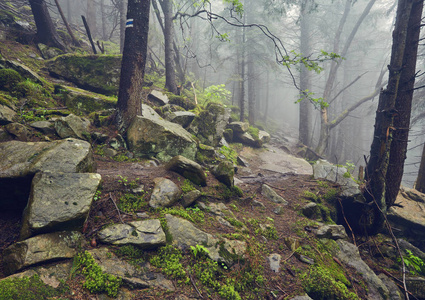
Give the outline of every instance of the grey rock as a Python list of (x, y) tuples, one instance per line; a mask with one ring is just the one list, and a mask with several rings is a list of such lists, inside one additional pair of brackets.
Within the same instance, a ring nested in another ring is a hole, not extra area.
[(163, 106), (167, 104), (168, 104), (169, 100), (168, 96), (165, 94), (157, 90), (152, 90), (150, 94), (148, 95), (148, 99), (152, 101), (155, 105), (159, 106)]
[(8, 132), (10, 134), (15, 137), (20, 141), (24, 142), (28, 141), (29, 138), (31, 134), (30, 133), (26, 126), (19, 123), (9, 123), (4, 127)]
[(286, 205), (289, 203), (285, 200), (272, 189), (272, 188), (265, 184), (263, 184), (262, 187), (262, 195), (265, 197), (269, 200), (275, 203)]
[(104, 144), (107, 140), (109, 137), (108, 135), (98, 132), (93, 132), (91, 136), (92, 136), (93, 141), (97, 143), (98, 144)]
[(62, 89), (66, 91), (65, 104), (68, 108), (77, 115), (82, 114), (89, 114), (93, 112), (97, 112), (106, 110), (115, 109), (116, 103), (116, 99), (112, 98), (86, 91), (85, 89), (81, 89), (73, 87), (61, 86)]
[(245, 167), (249, 167), (249, 165), (242, 157), (238, 156), (237, 157), (237, 161), (238, 165)]
[(53, 47), (49, 47), (46, 45), (41, 43), (37, 44), (37, 45), (41, 52), (43, 57), (46, 59), (51, 59), (60, 55), (64, 53), (63, 52), (57, 48)]
[(310, 265), (314, 265), (315, 262), (314, 259), (311, 258), (304, 255), (298, 254), (296, 256), (298, 260), (302, 262)]
[(183, 156), (179, 155), (174, 157), (169, 161), (165, 167), (166, 169), (177, 172), (197, 185), (206, 186), (206, 176), (204, 171), (202, 167), (197, 163)]
[(234, 228), (227, 220), (220, 216), (216, 216), (216, 219), (218, 222), (219, 223), (229, 228), (235, 229)]
[(270, 267), (271, 270), (276, 273), (279, 273), (280, 269), (280, 267), (281, 255), (280, 255), (276, 253), (272, 253), (268, 258), (269, 263)]
[(382, 273), (378, 275), (378, 276), (389, 290), (389, 299), (392, 300), (401, 300), (405, 298), (403, 297), (402, 297), (399, 289), (397, 285), (388, 277), (384, 274)]
[(337, 243), (340, 249), (336, 256), (343, 263), (355, 269), (363, 278), (367, 285), (368, 291), (367, 299), (387, 299), (389, 296), (389, 292), (387, 288), (382, 281), (370, 268), (361, 258), (356, 246), (344, 240), (340, 239)]
[(249, 123), (247, 122), (230, 122), (227, 127), (233, 130), (234, 133), (244, 133), (248, 130), (249, 126)]
[(144, 187), (145, 188), (143, 184), (138, 185), (135, 189), (134, 187), (131, 191), (133, 192), (131, 193), (137, 194), (141, 194), (145, 192), (145, 191)]
[(16, 61), (10, 60), (5, 60), (0, 58), (0, 64), (4, 64), (6, 68), (10, 68), (15, 70), (16, 71), (22, 76), (27, 79), (30, 79), (31, 81), (41, 85), (44, 85), (43, 81), (39, 75), (26, 66)]
[(86, 119), (73, 115), (75, 114), (71, 114), (66, 117), (62, 117), (56, 120), (54, 126), (57, 133), (61, 138), (78, 138), (86, 141), (90, 122)]
[(157, 119), (144, 115), (143, 117), (139, 116), (134, 119), (127, 131), (127, 138), (129, 145), (129, 150), (139, 157), (155, 157), (162, 161), (166, 162), (176, 155), (181, 155), (189, 159), (194, 160), (197, 150), (197, 146), (191, 135), (179, 125), (162, 119)]
[(285, 210), (284, 211), (284, 207), (280, 206), (278, 206), (274, 208), (273, 211), (276, 215), (281, 215), (283, 214)]
[(223, 183), (228, 187), (232, 187), (234, 183), (234, 173), (235, 173), (233, 164), (229, 161), (221, 161), (220, 163), (211, 170), (211, 172), (217, 179), (219, 181)]
[(0, 178), (12, 178), (23, 177), (29, 175), (34, 175), (36, 172), (50, 170), (58, 172), (73, 173), (94, 172), (96, 168), (93, 158), (92, 150), (89, 143), (81, 140), (73, 139), (67, 139), (53, 142), (26, 142), (12, 141), (0, 144), (0, 151), (3, 155), (0, 156)]
[(122, 279), (124, 285), (132, 289), (138, 289), (154, 287), (174, 291), (175, 289), (172, 282), (164, 278), (163, 274), (150, 272), (146, 265), (142, 268), (132, 265), (125, 261), (120, 259), (111, 251), (106, 248), (92, 249), (88, 252), (94, 257), (95, 261), (101, 268), (103, 272), (113, 275)]
[(320, 215), (320, 209), (316, 203), (312, 202), (308, 203), (302, 207), (302, 211), (303, 215), (307, 217), (307, 218), (314, 219), (318, 218)]
[(254, 147), (256, 148), (261, 147), (261, 146), (258, 141), (252, 135), (247, 132), (243, 132), (245, 133), (236, 133), (234, 136), (234, 140), (248, 146)]
[(252, 203), (253, 206), (257, 206), (260, 207), (265, 208), (265, 206), (262, 202), (257, 200), (253, 200)]
[(31, 127), (36, 129), (44, 134), (51, 135), (55, 134), (54, 123), (47, 121), (38, 121), (30, 124)]
[(153, 248), (165, 245), (166, 241), (166, 237), (164, 232), (158, 219), (151, 219), (153, 220), (136, 221), (125, 224), (117, 224), (109, 226), (102, 230), (98, 234), (99, 238), (102, 242), (111, 244), (120, 245), (131, 244), (143, 248)]
[(10, 141), (14, 138), (7, 132), (7, 131), (1, 128), (0, 129), (0, 143)]
[(102, 177), (98, 174), (88, 173), (54, 173), (48, 171), (37, 173), (34, 177), (32, 183), (30, 196), (23, 215), (23, 225), (21, 231), (21, 240), (40, 232), (50, 232), (64, 230), (76, 230), (81, 229), (88, 216), (93, 198), (100, 183)]
[(191, 205), (197, 200), (201, 197), (202, 193), (198, 190), (193, 190), (183, 195), (182, 199), (182, 203), (183, 207), (187, 207)]
[(170, 180), (165, 178), (157, 178), (153, 180), (155, 184), (149, 203), (152, 208), (164, 207), (168, 207), (173, 205), (180, 198), (181, 192), (180, 188), (176, 184)]
[(114, 149), (110, 148), (106, 148), (105, 150), (104, 148), (104, 152), (103, 150), (105, 156), (112, 157), (116, 156), (118, 153), (118, 151)]
[(406, 250), (410, 250), (414, 256), (416, 256), (420, 258), (424, 261), (425, 261), (425, 253), (421, 251), (421, 250), (410, 243), (403, 239), (398, 239), (398, 243), (401, 249)]
[(221, 202), (217, 202), (219, 203), (210, 203), (206, 210), (208, 210), (211, 214), (219, 216), (223, 216), (229, 213), (230, 213), (230, 211), (228, 207), (223, 203)]
[(341, 239), (347, 239), (348, 237), (346, 233), (345, 228), (341, 225), (323, 225), (318, 228), (316, 232), (316, 236), (319, 238), (324, 238), (336, 240)]
[(347, 169), (344, 167), (340, 167), (332, 164), (323, 159), (319, 159), (313, 166), (313, 175), (315, 179), (319, 178), (328, 180), (337, 183), (341, 186), (343, 190), (342, 195), (347, 197), (351, 197), (357, 194), (360, 194), (359, 185), (350, 177), (343, 176), (347, 173)]
[(180, 125), (185, 128), (189, 126), (194, 119), (196, 115), (194, 113), (185, 111), (177, 111), (169, 114), (167, 117), (168, 120), (174, 123), (176, 123)]
[[(169, 230), (173, 240), (173, 244), (182, 249), (190, 248), (190, 246), (205, 245), (208, 250), (209, 257), (215, 261), (222, 262), (229, 266), (233, 264), (235, 259), (241, 258), (244, 254), (246, 250), (246, 244), (244, 241), (230, 240), (226, 239), (220, 240), (209, 234), (197, 228), (190, 222), (184, 219), (173, 216), (169, 214), (166, 214), (166, 219)], [(227, 254), (223, 256), (224, 252)]]
[(259, 133), (259, 139), (261, 143), (261, 145), (265, 144), (269, 142), (271, 138), (269, 133), (265, 132), (267, 131), (260, 130)]
[(227, 108), (222, 105), (223, 104), (210, 102), (204, 110), (197, 116), (195, 118), (188, 129), (189, 131), (197, 136), (201, 142), (201, 143), (212, 146), (217, 146), (222, 139), (224, 140), (223, 133), (229, 121), (230, 115), (230, 108)]
[(56, 260), (73, 258), (77, 251), (83, 238), (83, 237), (79, 232), (65, 231), (39, 235), (23, 241), (14, 244), (5, 249), (3, 253), (3, 263), (5, 273), (9, 275), (14, 273), (26, 267), (45, 262), (48, 262)]
[(5, 125), (13, 122), (13, 118), (15, 117), (16, 113), (15, 111), (8, 107), (0, 104), (0, 125)]

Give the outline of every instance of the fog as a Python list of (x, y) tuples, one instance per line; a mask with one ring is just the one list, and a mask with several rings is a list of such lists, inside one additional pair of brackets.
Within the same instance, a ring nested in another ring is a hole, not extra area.
[[(297, 137), (300, 131), (304, 133), (304, 143), (330, 161), (339, 164), (353, 163), (358, 167), (364, 164), (369, 154), (380, 88), (384, 88), (388, 76), (387, 72), (379, 79), (389, 63), (396, 8), (393, 1), (360, 0), (355, 2), (320, 0), (313, 4), (308, 1), (293, 2), (264, 0), (243, 0), (244, 11), (240, 14), (221, 1), (213, 1), (204, 7), (195, 1), (175, 0), (173, 10), (175, 17), (173, 24), (176, 49), (185, 82), (177, 82), (182, 85), (192, 81), (201, 89), (213, 85), (223, 84), (233, 94), (227, 105), (240, 106), (243, 98), (247, 120), (254, 125), (266, 128), (273, 133), (288, 132)], [(105, 42), (106, 53), (118, 53), (120, 48), (111, 44), (120, 42), (120, 14), (121, 0), (59, 0), (62, 8), (74, 28), (81, 24), (81, 14), (88, 18), (94, 38)], [(417, 175), (424, 136), (424, 123), (420, 120), (412, 125), (404, 181), (405, 185), (412, 186)], [(151, 8), (149, 44), (150, 57), (160, 69), (164, 60), (164, 37), (155, 11)], [(415, 95), (413, 117), (419, 114), (424, 105), (419, 89)], [(299, 95), (307, 90), (310, 98), (302, 100), (308, 103), (300, 114)], [(307, 73), (303, 71), (301, 60), (307, 58), (315, 64)], [(327, 120), (323, 119), (319, 103), (313, 104), (314, 99), (326, 102)], [(50, 10), (54, 18), (60, 20), (53, 0), (51, 0)], [(359, 101), (364, 101), (342, 118), (342, 113)], [(321, 131), (324, 126), (329, 126), (329, 136), (325, 139)], [(424, 66), (423, 56), (419, 56), (418, 71)], [(331, 53), (343, 56), (329, 59)], [(199, 13), (203, 9), (213, 14)], [(192, 18), (187, 15), (198, 14)]]

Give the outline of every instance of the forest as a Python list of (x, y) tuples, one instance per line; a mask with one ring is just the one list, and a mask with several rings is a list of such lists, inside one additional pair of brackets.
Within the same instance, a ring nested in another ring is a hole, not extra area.
[(424, 95), (423, 0), (258, 0), (1, 0), (0, 5), (0, 265), (0, 299), (425, 299), (425, 108)]

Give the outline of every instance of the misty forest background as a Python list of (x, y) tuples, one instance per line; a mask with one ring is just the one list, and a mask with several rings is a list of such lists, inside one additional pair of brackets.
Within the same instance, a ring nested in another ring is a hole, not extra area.
[[(217, 16), (199, 13), (199, 4), (195, 1), (174, 0), (172, 4), (173, 29), (176, 72), (176, 84), (189, 90), (192, 84), (224, 95), (232, 105), (245, 106), (244, 118), (257, 125), (295, 133), (302, 142), (332, 162), (340, 164), (352, 163), (358, 167), (365, 164), (364, 156), (369, 156), (379, 92), (386, 82), (397, 5), (397, 1), (357, 0), (318, 1), (300, 0), (248, 0), (242, 1), (244, 12), (241, 16), (220, 1), (211, 1), (210, 8)], [(85, 16), (95, 42), (103, 43), (106, 54), (116, 54), (122, 51), (127, 5), (125, 0), (58, 0), (60, 5), (72, 29), (82, 33), (83, 23), (81, 16)], [(418, 88), (414, 94), (411, 124), (407, 157), (404, 170), (403, 185), (412, 187), (417, 177), (425, 134), (423, 89)], [(165, 72), (164, 56), (163, 7), (165, 0), (152, 0), (149, 35), (147, 71)], [(290, 66), (277, 62), (282, 58), (281, 54), (295, 60), (305, 56), (320, 63), (314, 70), (307, 70), (299, 64)], [(417, 66), (416, 87), (424, 86), (424, 48), (420, 44)], [(46, 0), (50, 14), (55, 23), (63, 23), (54, 0)], [(326, 109), (328, 118), (323, 120), (319, 103), (322, 99), (329, 105)], [(326, 60), (326, 54), (339, 54), (343, 59)], [(318, 101), (298, 100), (304, 97), (302, 91)], [(329, 137), (324, 137), (320, 130), (326, 126), (329, 130)], [(252, 24), (256, 26), (246, 27), (241, 24)], [(264, 30), (271, 33), (271, 37), (264, 34)], [(185, 16), (194, 14), (198, 16), (189, 18)]]

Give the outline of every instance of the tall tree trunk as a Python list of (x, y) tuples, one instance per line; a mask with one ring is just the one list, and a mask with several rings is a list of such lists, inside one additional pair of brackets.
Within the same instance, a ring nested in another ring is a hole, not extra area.
[(164, 37), (165, 55), (166, 77), (165, 88), (170, 92), (177, 95), (177, 89), (175, 69), (175, 61), (173, 44), (174, 38), (174, 34), (172, 16), (172, 5), (173, 5), (171, 0), (163, 0), (159, 1), (163, 11), (164, 15)]
[[(415, 74), (415, 67), (413, 64), (413, 70), (408, 70), (408, 58), (411, 59), (412, 51), (417, 51), (410, 48), (416, 44), (417, 49), (417, 39), (412, 32), (419, 29), (423, 0), (398, 0), (398, 6), (395, 27), (393, 33), (393, 40), (390, 65), (388, 66), (389, 70), (389, 78), (387, 88), (381, 92), (379, 99), (378, 108), (376, 113), (374, 137), (371, 147), (370, 154), (370, 158), (367, 166), (366, 179), (368, 184), (364, 195), (368, 203), (372, 204), (374, 208), (374, 218), (370, 225), (372, 231), (380, 230), (383, 225), (384, 220), (381, 212), (386, 213), (387, 206), (386, 197), (386, 188), (389, 168), (394, 168), (395, 165), (389, 167), (390, 159), (390, 153), (392, 145), (394, 130), (394, 117), (402, 111), (397, 111), (396, 107), (400, 107), (403, 112), (405, 109), (401, 102), (397, 103), (399, 101), (406, 101), (405, 96), (406, 90), (400, 90), (406, 88), (406, 79), (409, 78), (414, 82), (414, 77), (410, 76), (405, 77), (404, 72)], [(419, 19), (417, 20), (417, 11), (419, 11)], [(396, 189), (399, 190), (399, 183)], [(397, 98), (403, 96), (400, 100)]]
[(103, 40), (107, 40), (108, 38), (106, 30), (106, 18), (105, 5), (104, 0), (101, 0), (100, 3), (101, 14), (102, 30), (102, 38)]
[(96, 9), (96, 4), (94, 0), (87, 0), (87, 14), (86, 18), (92, 35), (94, 38), (97, 36), (97, 32)]
[(45, 1), (43, 0), (29, 0), (31, 8), (33, 14), (37, 29), (37, 37), (39, 42), (47, 45), (51, 47), (55, 47), (61, 50), (65, 51), (66, 47), (65, 46), (59, 37), (56, 31), (51, 18)]
[(150, 0), (128, 0), (127, 25), (123, 53), (120, 81), (116, 115), (116, 121), (119, 132), (124, 134), (134, 117), (141, 114), (142, 110), (141, 104), (142, 84), (143, 84), (147, 52), (149, 25)]
[[(245, 119), (245, 66), (246, 62), (245, 58), (246, 48), (245, 50), (246, 36), (246, 29), (244, 26), (242, 29), (241, 54), (240, 75), (241, 78), (240, 83), (239, 105), (240, 109), (240, 121), (244, 121)], [(245, 23), (245, 14), (244, 16), (244, 25)]]
[[(299, 141), (305, 145), (310, 146), (310, 140), (312, 124), (312, 104), (306, 99), (300, 102), (299, 111)], [(300, 20), (300, 51), (303, 56), (308, 57), (311, 51), (310, 38), (310, 29), (308, 16), (310, 12), (310, 5), (308, 5), (309, 1), (306, 0), (301, 3)], [(305, 92), (311, 90), (310, 76), (310, 72), (305, 66), (301, 64), (300, 69), (300, 90), (302, 91), (299, 98), (303, 98), (305, 96)]]
[(59, 3), (58, 0), (54, 0), (61, 17), (64, 23), (69, 34), (70, 35), (74, 45), (76, 46), (80, 46), (80, 44), (78, 40), (75, 37), (67, 21)]
[(417, 179), (415, 187), (415, 189), (422, 193), (425, 193), (425, 143), (424, 143), (419, 170)]
[(124, 44), (126, 28), (126, 24), (127, 6), (128, 0), (120, 0), (120, 52), (123, 53)]
[(398, 194), (400, 185), (402, 180), (407, 149), (413, 95), (416, 73), (417, 54), (421, 24), (421, 20), (423, 7), (423, 0), (417, 0), (413, 2), (412, 13), (410, 15), (406, 40), (406, 48), (404, 52), (403, 62), (395, 106), (396, 113), (394, 119), (394, 127), (393, 138), (391, 143), (389, 167), (386, 176), (386, 205), (391, 207), (394, 203)]

